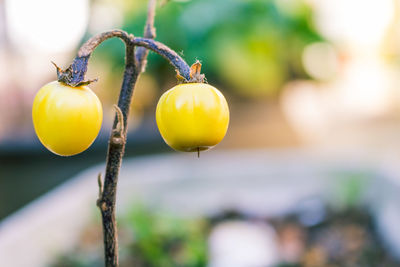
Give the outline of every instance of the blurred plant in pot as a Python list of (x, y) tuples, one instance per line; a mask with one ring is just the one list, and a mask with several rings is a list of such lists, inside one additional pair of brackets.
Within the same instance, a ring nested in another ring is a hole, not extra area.
[[(246, 225), (250, 230), (263, 224), (277, 237), (273, 239), (277, 250), (270, 254), (271, 260), (267, 266), (282, 267), (323, 267), (346, 266), (383, 266), (390, 267), (399, 266), (399, 261), (389, 253), (378, 232), (374, 218), (370, 210), (358, 204), (350, 207), (332, 208), (323, 204), (324, 215), (318, 222), (311, 224), (303, 222), (302, 214), (294, 211), (282, 216), (267, 218), (250, 216), (238, 211), (222, 211), (209, 217), (199, 218), (180, 218), (164, 213), (155, 212), (141, 206), (135, 205), (125, 218), (120, 218), (120, 241), (121, 245), (120, 266), (125, 267), (199, 267), (212, 266), (221, 258), (229, 257), (229, 249), (221, 248), (214, 258), (210, 257), (215, 246), (210, 235), (214, 230), (241, 224), (243, 229)], [(51, 267), (96, 267), (102, 264), (100, 228), (96, 228), (97, 222), (87, 227), (80, 242), (75, 249), (58, 258)], [(247, 255), (242, 255), (242, 263), (234, 267), (250, 266), (243, 263), (245, 259), (249, 260)], [(225, 245), (232, 241), (232, 236), (225, 236)], [(257, 250), (253, 243), (247, 243), (247, 248)], [(251, 250), (246, 252), (250, 255), (254, 255)], [(247, 231), (238, 232), (242, 234), (249, 232)], [(268, 235), (259, 238), (269, 238)], [(230, 233), (237, 236), (238, 233)]]

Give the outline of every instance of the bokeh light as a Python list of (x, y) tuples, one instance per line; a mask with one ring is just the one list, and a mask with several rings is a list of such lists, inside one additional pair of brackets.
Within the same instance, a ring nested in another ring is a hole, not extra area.
[(82, 37), (85, 31), (88, 22), (89, 8), (89, 1), (85, 0), (40, 0), (36, 1), (24, 0), (5, 0), (5, 6), (7, 31), (11, 42), (18, 50), (24, 53), (32, 53), (32, 49), (48, 53), (62, 52), (73, 48)]

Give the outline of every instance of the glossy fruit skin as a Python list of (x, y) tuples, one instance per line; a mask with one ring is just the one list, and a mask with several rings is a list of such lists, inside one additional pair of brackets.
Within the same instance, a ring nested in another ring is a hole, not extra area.
[(156, 119), (159, 130), (166, 143), (175, 150), (187, 152), (201, 151), (209, 149), (219, 143), (224, 137), (227, 131), (229, 123), (229, 110), (228, 105), (224, 97), (220, 91), (211, 85), (202, 83), (186, 83), (177, 85), (163, 94), (158, 103), (156, 110)]
[(32, 114), (33, 124), (37, 135), (42, 144), (53, 153), (63, 156), (71, 156), (82, 152), (88, 148), (93, 142), (97, 136), (100, 130), (103, 116), (101, 103), (96, 95), (86, 86), (72, 87), (56, 81), (47, 84), (40, 89), (36, 95), (33, 103)]

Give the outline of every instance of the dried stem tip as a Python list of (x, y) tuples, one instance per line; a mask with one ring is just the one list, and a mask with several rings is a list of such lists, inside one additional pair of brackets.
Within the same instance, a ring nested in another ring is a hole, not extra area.
[(57, 73), (57, 80), (60, 82), (73, 87), (77, 87), (81, 86), (88, 85), (93, 82), (97, 82), (97, 79), (90, 80), (77, 82), (78, 83), (74, 82), (74, 75), (76, 76), (78, 72), (78, 70), (74, 70), (74, 65), (69, 66), (67, 69), (63, 70), (59, 67), (52, 61), (51, 63), (55, 66)]
[(191, 66), (190, 71), (190, 78), (189, 82), (194, 83), (203, 83), (205, 78), (205, 75), (203, 74), (201, 74), (201, 64), (198, 60)]

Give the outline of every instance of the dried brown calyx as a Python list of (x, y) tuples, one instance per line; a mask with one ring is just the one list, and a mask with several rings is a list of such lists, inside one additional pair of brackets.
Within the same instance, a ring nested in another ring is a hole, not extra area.
[(60, 82), (73, 87), (77, 87), (81, 86), (88, 85), (93, 82), (95, 82), (98, 80), (96, 79), (91, 80), (76, 82), (74, 82), (74, 79), (78, 72), (78, 71), (73, 68), (74, 65), (70, 65), (67, 69), (63, 70), (59, 67), (55, 64), (57, 63), (52, 62), (52, 64), (56, 67), (57, 73), (57, 80)]
[(206, 81), (205, 75), (203, 74), (201, 74), (201, 68), (202, 64), (197, 60), (190, 68), (190, 78), (191, 79), (187, 80), (182, 76), (180, 74), (178, 70), (176, 70), (177, 74), (176, 76), (178, 80), (179, 83), (205, 83)]

